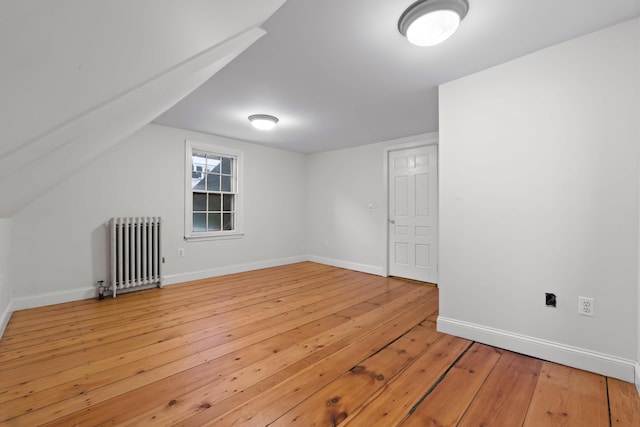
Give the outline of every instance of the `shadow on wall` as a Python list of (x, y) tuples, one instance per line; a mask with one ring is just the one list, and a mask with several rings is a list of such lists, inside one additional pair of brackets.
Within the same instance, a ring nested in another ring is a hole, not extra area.
[(104, 280), (105, 284), (110, 283), (109, 258), (110, 249), (109, 226), (107, 220), (93, 230), (91, 234), (92, 260), (92, 285), (97, 286), (97, 281)]

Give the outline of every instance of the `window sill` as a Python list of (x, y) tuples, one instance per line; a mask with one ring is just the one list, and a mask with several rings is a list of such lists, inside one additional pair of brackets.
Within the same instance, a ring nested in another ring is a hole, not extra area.
[(235, 233), (218, 234), (200, 235), (188, 235), (183, 238), (187, 241), (205, 241), (220, 240), (224, 240), (239, 239), (244, 237), (244, 233), (233, 232)]

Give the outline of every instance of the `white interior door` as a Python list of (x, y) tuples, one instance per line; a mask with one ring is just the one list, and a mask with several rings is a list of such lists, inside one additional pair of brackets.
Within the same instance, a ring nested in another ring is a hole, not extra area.
[(437, 224), (437, 145), (426, 146), (389, 152), (388, 166), (389, 210), (389, 244), (388, 253), (389, 275), (413, 279), (426, 282), (437, 283), (438, 263)]

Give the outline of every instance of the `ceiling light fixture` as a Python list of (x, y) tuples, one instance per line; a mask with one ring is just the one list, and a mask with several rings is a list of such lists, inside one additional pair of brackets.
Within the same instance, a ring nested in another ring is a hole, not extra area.
[(411, 5), (401, 16), (398, 23), (398, 28), (401, 34), (406, 37), (412, 44), (420, 46), (432, 46), (441, 43), (452, 35), (457, 29), (461, 20), (466, 16), (469, 6), (467, 0), (419, 0)]
[(261, 114), (256, 114), (248, 117), (248, 118), (251, 123), (256, 129), (263, 130), (269, 130), (273, 128), (280, 120), (276, 117), (271, 115)]

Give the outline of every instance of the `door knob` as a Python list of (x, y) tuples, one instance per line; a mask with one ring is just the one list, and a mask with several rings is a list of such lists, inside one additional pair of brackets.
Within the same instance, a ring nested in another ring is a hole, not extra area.
[(389, 222), (391, 224), (395, 224), (395, 220), (390, 219)]

